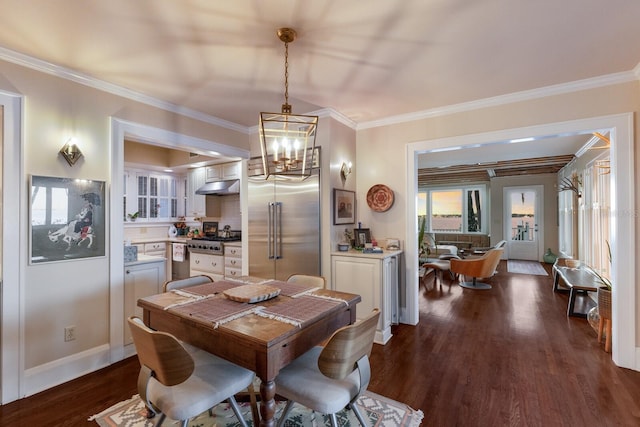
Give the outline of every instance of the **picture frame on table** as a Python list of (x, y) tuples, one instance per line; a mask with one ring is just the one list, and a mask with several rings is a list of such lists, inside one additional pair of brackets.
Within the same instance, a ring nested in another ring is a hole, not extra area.
[(372, 243), (370, 229), (366, 228), (354, 228), (354, 247), (364, 248), (366, 243)]
[(82, 259), (96, 257), (105, 257), (105, 181), (30, 175), (29, 236), (30, 264), (34, 264)]
[(334, 188), (333, 196), (334, 214), (334, 225), (345, 224), (351, 224), (355, 223), (356, 214), (355, 211), (355, 192), (353, 191), (338, 189)]

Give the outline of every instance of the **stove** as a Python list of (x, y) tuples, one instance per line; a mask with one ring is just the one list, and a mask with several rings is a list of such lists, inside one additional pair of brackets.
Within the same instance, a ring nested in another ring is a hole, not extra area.
[(195, 253), (201, 253), (218, 255), (222, 255), (224, 252), (224, 242), (234, 242), (241, 241), (241, 231), (233, 231), (233, 232), (226, 233), (230, 235), (224, 237), (217, 235), (213, 235), (211, 234), (190, 239), (185, 242), (189, 251)]
[(208, 238), (194, 238), (186, 241), (186, 245), (189, 252), (219, 255), (223, 255), (224, 251), (223, 244), (220, 240), (211, 240)]

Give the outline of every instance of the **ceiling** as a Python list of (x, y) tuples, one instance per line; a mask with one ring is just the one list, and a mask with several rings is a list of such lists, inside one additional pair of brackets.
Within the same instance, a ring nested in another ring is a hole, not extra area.
[(24, 64), (36, 59), (92, 79), (96, 79), (219, 119), (222, 123), (249, 128), (257, 125), (259, 111), (279, 111), (284, 99), (284, 44), (276, 37), (276, 29), (287, 26), (298, 31), (298, 39), (289, 45), (289, 100), (295, 114), (329, 109), (359, 127), (402, 116), (510, 94), (622, 73), (640, 73), (640, 2), (625, 0), (571, 0), (557, 1), (467, 0), (346, 1), (240, 0), (217, 2), (206, 0), (84, 0), (58, 0), (50, 1), (0, 0), (3, 9), (12, 12), (0, 14), (0, 58)]

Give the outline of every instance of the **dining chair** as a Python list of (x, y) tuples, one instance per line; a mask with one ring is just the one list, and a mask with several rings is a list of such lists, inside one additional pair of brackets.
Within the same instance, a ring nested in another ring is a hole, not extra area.
[(352, 325), (346, 326), (335, 332), (324, 347), (317, 346), (306, 352), (280, 371), (275, 380), (277, 394), (289, 400), (278, 419), (278, 427), (283, 425), (295, 402), (315, 411), (330, 415), (331, 427), (338, 427), (336, 413), (346, 407), (352, 409), (360, 423), (364, 427), (368, 426), (355, 402), (367, 388), (371, 376), (369, 358), (380, 313), (378, 309), (374, 309), (368, 316)]
[(138, 392), (148, 408), (155, 414), (162, 414), (154, 426), (159, 427), (167, 417), (181, 421), (182, 427), (186, 427), (191, 418), (226, 400), (228, 401), (234, 413), (243, 427), (247, 427), (247, 423), (242, 416), (234, 395), (246, 389), (252, 382), (254, 378), (253, 372), (218, 357), (203, 350), (199, 350), (191, 353), (171, 334), (152, 330), (145, 325), (139, 317), (131, 316), (128, 320), (141, 367), (138, 379)]
[(326, 279), (322, 276), (317, 276), (301, 274), (293, 274), (288, 277), (287, 282), (292, 283), (296, 283), (315, 287), (319, 287), (324, 289), (326, 286)]
[(163, 292), (167, 292), (174, 289), (179, 289), (191, 286), (199, 285), (213, 282), (213, 279), (206, 275), (196, 275), (187, 278), (171, 280), (164, 283), (163, 288)]
[(488, 278), (493, 276), (499, 263), (504, 250), (503, 248), (491, 249), (479, 257), (462, 259), (450, 259), (450, 269), (453, 273), (472, 277), (472, 282), (462, 280), (459, 284), (462, 287), (470, 289), (480, 289), (484, 290), (491, 289), (491, 285), (484, 283), (478, 282), (476, 278)]
[[(176, 289), (180, 289), (213, 282), (212, 278), (206, 275), (197, 275), (186, 278), (167, 281), (163, 287), (163, 292), (167, 292)], [(259, 394), (256, 390), (256, 385), (253, 381), (247, 389), (247, 390), (237, 394), (242, 397), (248, 396), (250, 403), (254, 425), (258, 425), (260, 420), (259, 409), (258, 411), (257, 401)], [(191, 351), (193, 347), (186, 343), (182, 343), (185, 348), (189, 351)], [(256, 379), (255, 381), (260, 381)]]

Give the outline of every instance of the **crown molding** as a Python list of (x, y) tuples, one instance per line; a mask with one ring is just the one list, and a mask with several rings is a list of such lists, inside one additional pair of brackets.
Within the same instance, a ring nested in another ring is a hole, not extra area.
[(360, 123), (356, 129), (360, 130), (403, 123), (480, 109), (498, 106), (568, 93), (635, 81), (640, 80), (640, 63), (632, 71), (622, 72), (586, 79), (529, 90), (457, 104), (390, 117), (378, 120)]
[(0, 47), (0, 59), (9, 62), (41, 72), (78, 83), (92, 88), (151, 106), (187, 117), (217, 126), (246, 134), (249, 134), (249, 129), (244, 126), (165, 101), (160, 100), (144, 94), (110, 83), (103, 81), (86, 74), (42, 60), (2, 47)]
[[(491, 107), (540, 98), (640, 80), (640, 63), (630, 71), (617, 73), (524, 91), (457, 104), (388, 117), (383, 119), (358, 123), (332, 108), (325, 108), (307, 114), (323, 117), (329, 117), (357, 131), (372, 128), (392, 125)], [(84, 85), (102, 91), (200, 121), (245, 134), (252, 134), (257, 132), (257, 126), (247, 127), (194, 110), (168, 102), (98, 79), (86, 74), (20, 53), (0, 46), (0, 59), (9, 62)]]

